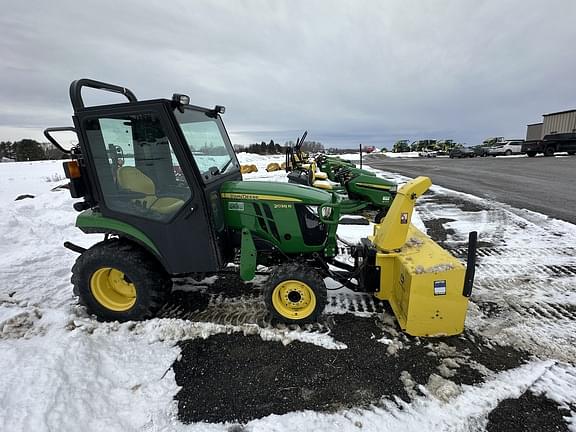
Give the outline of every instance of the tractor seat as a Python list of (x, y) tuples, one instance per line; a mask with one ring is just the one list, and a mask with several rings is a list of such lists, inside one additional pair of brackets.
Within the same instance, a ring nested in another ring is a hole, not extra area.
[(320, 171), (316, 171), (316, 163), (312, 162), (309, 166), (309, 174), (310, 178), (309, 181), (312, 186), (320, 189), (329, 190), (333, 189), (332, 182), (329, 181), (326, 173)]
[(314, 180), (314, 181), (312, 185), (313, 187), (326, 190), (329, 190), (333, 189), (332, 184), (330, 181), (324, 180)]
[(316, 171), (314, 176), (315, 176), (316, 179), (321, 180), (327, 180), (328, 178), (328, 177), (327, 173), (319, 171)]
[(157, 197), (155, 185), (151, 179), (136, 167), (127, 166), (125, 167), (120, 167), (117, 172), (117, 181), (119, 186), (125, 190), (147, 195), (142, 198), (134, 199), (133, 202), (138, 202), (146, 208), (162, 214), (174, 214), (178, 209), (184, 205), (184, 201), (178, 198), (166, 197)]

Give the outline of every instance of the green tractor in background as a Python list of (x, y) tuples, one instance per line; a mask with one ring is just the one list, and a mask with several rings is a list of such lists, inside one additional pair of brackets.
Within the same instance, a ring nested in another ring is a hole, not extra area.
[(392, 152), (395, 153), (411, 152), (411, 145), (409, 140), (404, 139), (396, 141), (392, 148)]
[(396, 184), (376, 176), (374, 173), (357, 167), (350, 161), (336, 157), (320, 154), (313, 158), (302, 151), (302, 146), (307, 135), (307, 131), (296, 142), (294, 147), (288, 147), (286, 151), (286, 168), (288, 180), (291, 183), (306, 185), (325, 190), (330, 190), (343, 196), (341, 214), (355, 214), (367, 211), (372, 212), (375, 223), (379, 223), (386, 214), (394, 198), (397, 188)]
[[(162, 308), (171, 292), (172, 277), (217, 275), (234, 269), (245, 282), (254, 279), (258, 265), (271, 270), (262, 292), (271, 316), (278, 321), (296, 324), (315, 321), (323, 311), (327, 300), (327, 290), (324, 279), (330, 277), (354, 291), (372, 293), (375, 297), (389, 302), (402, 329), (411, 335), (422, 336), (458, 334), (463, 330), (467, 306), (473, 283), (476, 237), (471, 233), (467, 268), (410, 223), (415, 202), (432, 184), (427, 177), (418, 177), (398, 190), (388, 214), (374, 230), (374, 234), (357, 244), (349, 244), (355, 264), (339, 260), (337, 252), (339, 219), (344, 207), (342, 194), (296, 184), (242, 181), (239, 164), (221, 118), (225, 107), (204, 108), (190, 105), (188, 96), (175, 93), (171, 99), (138, 101), (133, 92), (123, 87), (82, 78), (70, 85), (70, 97), (74, 111), (74, 128), (47, 128), (44, 133), (48, 140), (72, 156), (63, 166), (73, 198), (83, 198), (73, 205), (79, 213), (75, 225), (85, 233), (103, 235), (103, 240), (86, 249), (68, 242), (64, 245), (79, 255), (72, 269), (72, 284), (81, 304), (99, 319), (125, 321), (152, 318)], [(128, 102), (86, 107), (81, 92), (85, 87), (120, 94), (127, 98)], [(75, 131), (80, 144), (70, 150), (62, 147), (54, 135), (62, 130)]]

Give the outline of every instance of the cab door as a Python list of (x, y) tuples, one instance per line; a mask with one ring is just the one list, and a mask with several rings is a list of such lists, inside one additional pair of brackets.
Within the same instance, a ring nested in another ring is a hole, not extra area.
[(171, 125), (166, 106), (161, 102), (140, 102), (115, 106), (86, 108), (76, 112), (74, 119), (76, 130), (80, 132), (80, 144), (92, 181), (92, 189), (97, 199), (102, 216), (127, 224), (140, 232), (119, 228), (119, 233), (143, 244), (142, 235), (146, 236), (155, 247), (155, 253), (170, 274), (218, 271), (223, 265), (223, 259), (218, 249), (209, 209), (203, 192), (190, 166), (190, 161)]

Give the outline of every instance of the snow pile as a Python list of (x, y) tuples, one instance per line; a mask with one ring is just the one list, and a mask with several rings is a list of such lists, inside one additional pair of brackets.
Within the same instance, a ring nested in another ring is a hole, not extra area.
[(417, 158), (421, 157), (419, 153), (420, 152), (402, 152), (398, 153), (390, 152), (382, 152), (377, 155), (379, 155), (384, 157), (395, 158)]
[(6, 202), (12, 201), (20, 195), (27, 194), (34, 195), (46, 192), (49, 189), (63, 183), (64, 177), (62, 161), (35, 161), (33, 162), (9, 162), (0, 164), (0, 201), (3, 205)]

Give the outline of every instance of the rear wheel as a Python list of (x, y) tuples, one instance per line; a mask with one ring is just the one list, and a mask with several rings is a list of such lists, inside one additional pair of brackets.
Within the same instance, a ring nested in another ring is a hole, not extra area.
[(75, 294), (79, 296), (80, 303), (85, 306), (90, 314), (94, 314), (99, 320), (108, 321), (116, 321), (141, 320), (153, 317), (164, 304), (171, 289), (172, 283), (170, 277), (156, 260), (140, 247), (126, 241), (114, 239), (96, 244), (79, 256), (72, 270), (72, 280)]
[(545, 148), (544, 152), (544, 156), (554, 156), (555, 151), (554, 148), (555, 147), (549, 146)]
[(505, 153), (506, 156), (508, 156), (512, 155), (512, 151), (511, 150), (507, 150)]
[(528, 151), (527, 154), (528, 157), (535, 157), (537, 153), (536, 151)]
[(327, 300), (326, 287), (323, 279), (317, 271), (305, 265), (297, 264), (279, 265), (268, 280), (264, 292), (266, 304), (273, 318), (280, 322), (291, 323), (304, 323), (316, 321), (324, 309)]

